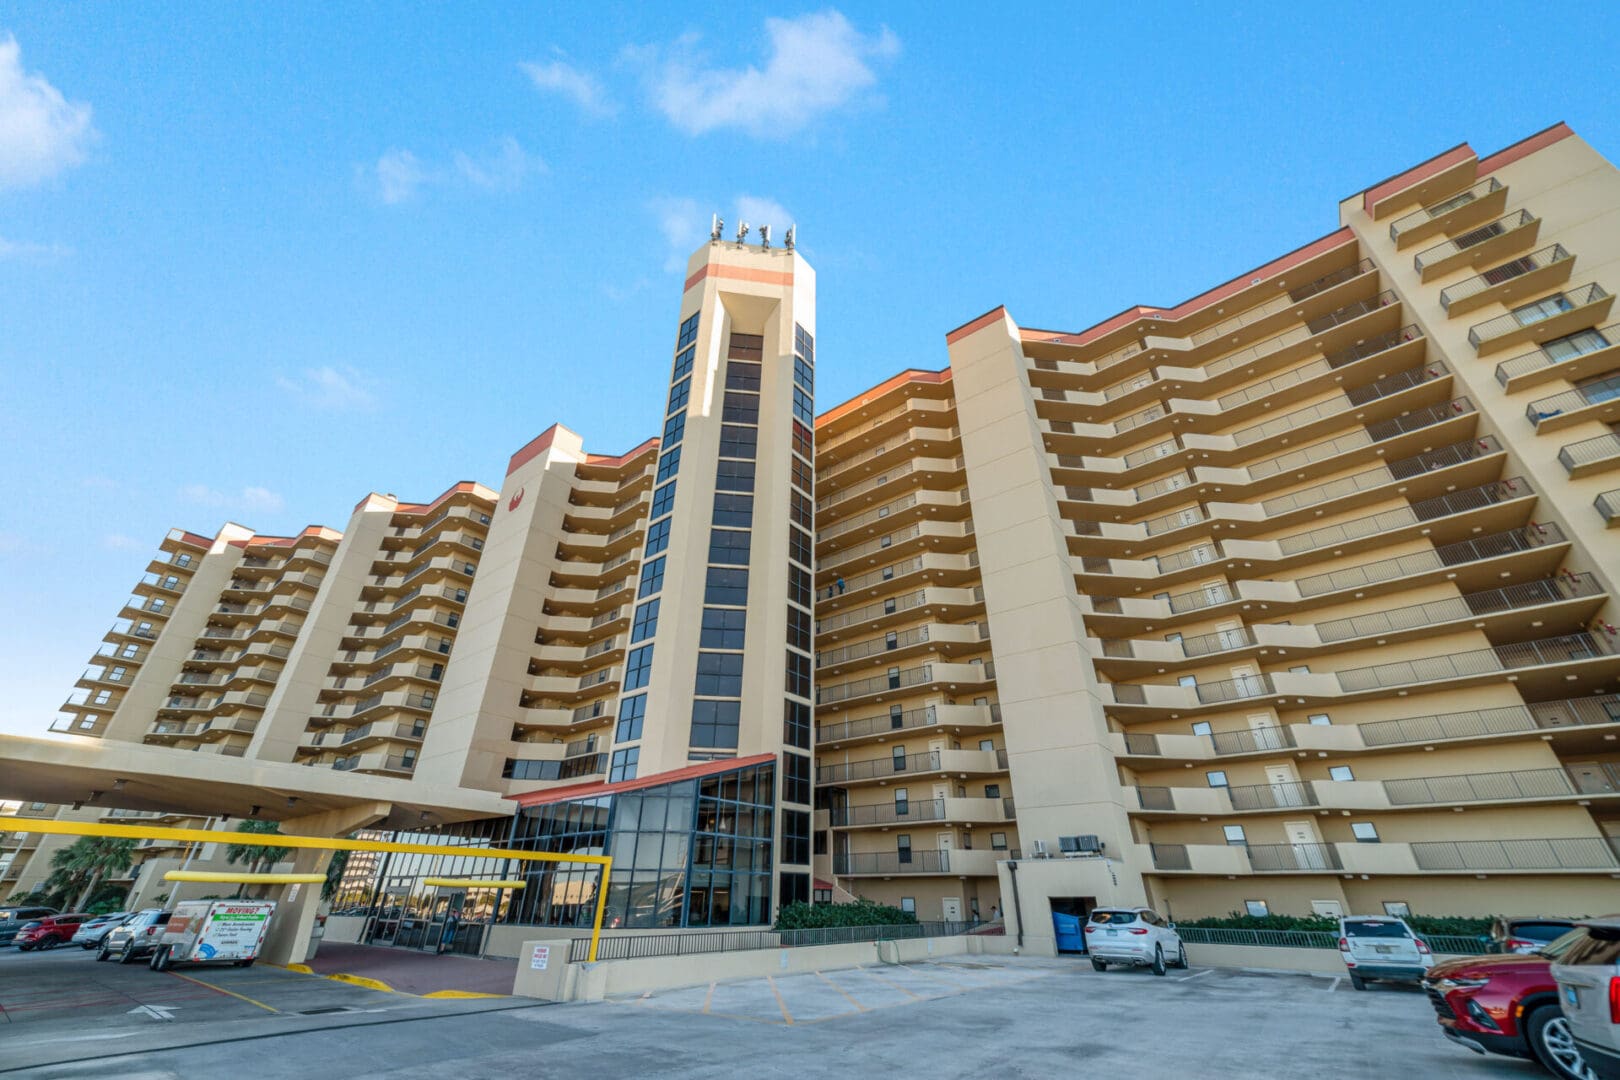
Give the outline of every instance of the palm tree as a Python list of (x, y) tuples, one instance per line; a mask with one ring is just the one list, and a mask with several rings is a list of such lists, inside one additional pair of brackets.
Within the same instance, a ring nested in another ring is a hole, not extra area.
[(83, 837), (64, 850), (71, 852), (71, 865), (88, 879), (72, 908), (81, 912), (104, 878), (125, 871), (132, 865), (137, 842), (132, 839), (100, 837)]
[[(229, 864), (247, 863), (249, 873), (259, 873), (261, 866), (273, 866), (282, 856), (286, 849), (277, 846), (245, 844), (229, 844), (226, 850), (226, 859)], [(254, 820), (243, 820), (236, 827), (237, 833), (260, 834), (279, 833), (279, 823)], [(239, 887), (238, 896), (243, 890)]]

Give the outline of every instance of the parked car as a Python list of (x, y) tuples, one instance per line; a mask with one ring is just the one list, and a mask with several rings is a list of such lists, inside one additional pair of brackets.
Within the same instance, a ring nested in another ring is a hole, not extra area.
[(1090, 913), (1085, 930), (1085, 944), (1095, 970), (1104, 971), (1109, 963), (1151, 967), (1155, 975), (1163, 976), (1168, 966), (1187, 968), (1188, 962), (1185, 947), (1174, 928), (1150, 908), (1098, 908)]
[(115, 956), (123, 963), (128, 963), (150, 954), (157, 944), (163, 929), (169, 920), (171, 913), (158, 909), (145, 909), (109, 931), (103, 939), (96, 957), (99, 962)]
[(1558, 988), (1552, 973), (1552, 964), (1585, 935), (1580, 931), (1570, 931), (1534, 953), (1469, 957), (1435, 964), (1422, 981), (1446, 1038), (1470, 1050), (1536, 1060), (1561, 1080), (1585, 1080), (1584, 1064), (1559, 1005)]
[(1417, 983), (1434, 963), (1430, 948), (1401, 918), (1388, 916), (1342, 917), (1339, 921), (1338, 947), (1346, 964), (1354, 990), (1364, 990), (1369, 980)]
[(0, 907), (0, 946), (13, 944), (16, 936), (25, 923), (58, 914), (58, 909), (42, 906), (30, 906), (28, 907)]
[(129, 912), (117, 912), (98, 916), (82, 924), (72, 938), (70, 943), (77, 944), (87, 950), (98, 947), (103, 937), (115, 927), (131, 916)]
[(1620, 1080), (1620, 914), (1579, 922), (1580, 936), (1553, 962), (1552, 971), (1560, 992), (1560, 1005), (1567, 1020), (1573, 1043), (1591, 1076), (1601, 1080)]
[(1511, 917), (1499, 916), (1494, 920), (1489, 936), (1492, 952), (1504, 953), (1534, 954), (1551, 942), (1567, 934), (1577, 926), (1573, 919), (1534, 917)]
[(49, 950), (68, 942), (83, 923), (94, 917), (83, 913), (69, 913), (46, 916), (24, 924), (15, 936), (15, 943), (20, 951)]

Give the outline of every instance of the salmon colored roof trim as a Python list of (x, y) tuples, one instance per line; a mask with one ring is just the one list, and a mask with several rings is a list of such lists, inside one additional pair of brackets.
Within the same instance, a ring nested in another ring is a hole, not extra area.
[[(1469, 143), (1465, 142), (1365, 189), (1362, 200), (1363, 209), (1370, 215), (1378, 202), (1476, 156)], [(1575, 134), (1566, 122), (1560, 121), (1485, 158), (1478, 160), (1476, 175), (1484, 175), (1508, 165)]]
[(587, 453), (584, 464), (595, 466), (608, 467), (616, 467), (624, 464), (659, 446), (660, 440), (659, 436), (653, 436), (629, 451), (617, 456), (602, 455)]
[(1539, 150), (1576, 135), (1566, 122), (1561, 121), (1541, 131), (1507, 147), (1480, 161), (1479, 173), (1488, 173), (1522, 159)]
[(561, 428), (560, 424), (554, 423), (511, 456), (506, 473), (508, 477), (519, 468), (549, 449), (557, 433)]
[(867, 391), (836, 406), (817, 417), (815, 423), (818, 428), (868, 404), (873, 400), (909, 383), (919, 383), (937, 385), (951, 381), (953, 375), (948, 367), (937, 371), (930, 371), (922, 369), (908, 369), (878, 384)]
[(473, 481), (463, 481), (455, 484), (427, 504), (401, 503), (396, 506), (395, 513), (421, 515), (431, 512), (447, 500), (459, 494), (474, 494), (491, 500), (495, 498), (496, 493)]
[(341, 540), (342, 533), (323, 526), (309, 525), (298, 536), (288, 537), (256, 536), (244, 541), (232, 542), (235, 546), (252, 547), (291, 547), (306, 539), (320, 539)]
[(771, 271), (711, 262), (706, 264), (687, 279), (683, 291), (688, 291), (708, 276), (792, 287), (794, 280), (793, 271)]
[(614, 783), (596, 782), (519, 794), (509, 797), (524, 807), (529, 807), (590, 798), (653, 787), (775, 761), (776, 755), (767, 753), (744, 758), (726, 759), (695, 764), (662, 773)]
[(1007, 312), (1005, 305), (998, 305), (996, 308), (946, 333), (946, 341), (947, 345), (951, 344), (1006, 316)]
[(213, 539), (198, 535), (185, 530), (181, 530), (182, 535), (178, 538), (181, 542), (206, 549), (212, 546)]

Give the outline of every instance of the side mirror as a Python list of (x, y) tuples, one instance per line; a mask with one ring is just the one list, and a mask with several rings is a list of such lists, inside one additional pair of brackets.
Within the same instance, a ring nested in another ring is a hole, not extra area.
[(1167, 929), (1172, 930), (1176, 930), (1176, 925), (1173, 921), (1166, 924)]

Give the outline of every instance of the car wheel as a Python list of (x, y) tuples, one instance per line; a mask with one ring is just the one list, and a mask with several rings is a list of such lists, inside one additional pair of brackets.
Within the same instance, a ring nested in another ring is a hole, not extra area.
[(1358, 974), (1351, 974), (1349, 977), (1353, 989), (1357, 991), (1362, 991), (1366, 989), (1366, 980)]
[(160, 972), (168, 971), (172, 963), (172, 946), (164, 946), (154, 951), (152, 966), (153, 970)]
[(1104, 961), (1094, 958), (1091, 962), (1094, 971), (1103, 972), (1107, 970), (1107, 965)]
[(1537, 1009), (1528, 1018), (1527, 1027), (1528, 1041), (1538, 1060), (1552, 1073), (1563, 1080), (1583, 1080), (1592, 1075), (1585, 1065), (1571, 1032), (1566, 1018), (1556, 1005), (1548, 1005)]
[(42, 951), (48, 951), (53, 949), (59, 944), (59, 940), (55, 937), (46, 937), (41, 941), (39, 946)]
[(1162, 946), (1156, 946), (1152, 964), (1152, 970), (1154, 975), (1159, 976), (1164, 976), (1167, 970), (1164, 956)]
[(102, 945), (99, 949), (96, 956), (96, 962), (102, 962), (108, 960), (111, 954), (109, 949), (106, 945)]
[(17, 947), (20, 952), (27, 952), (32, 950), (33, 946), (32, 944), (19, 944)]
[(134, 942), (132, 941), (125, 945), (120, 954), (119, 961), (122, 965), (132, 963), (136, 959)]

